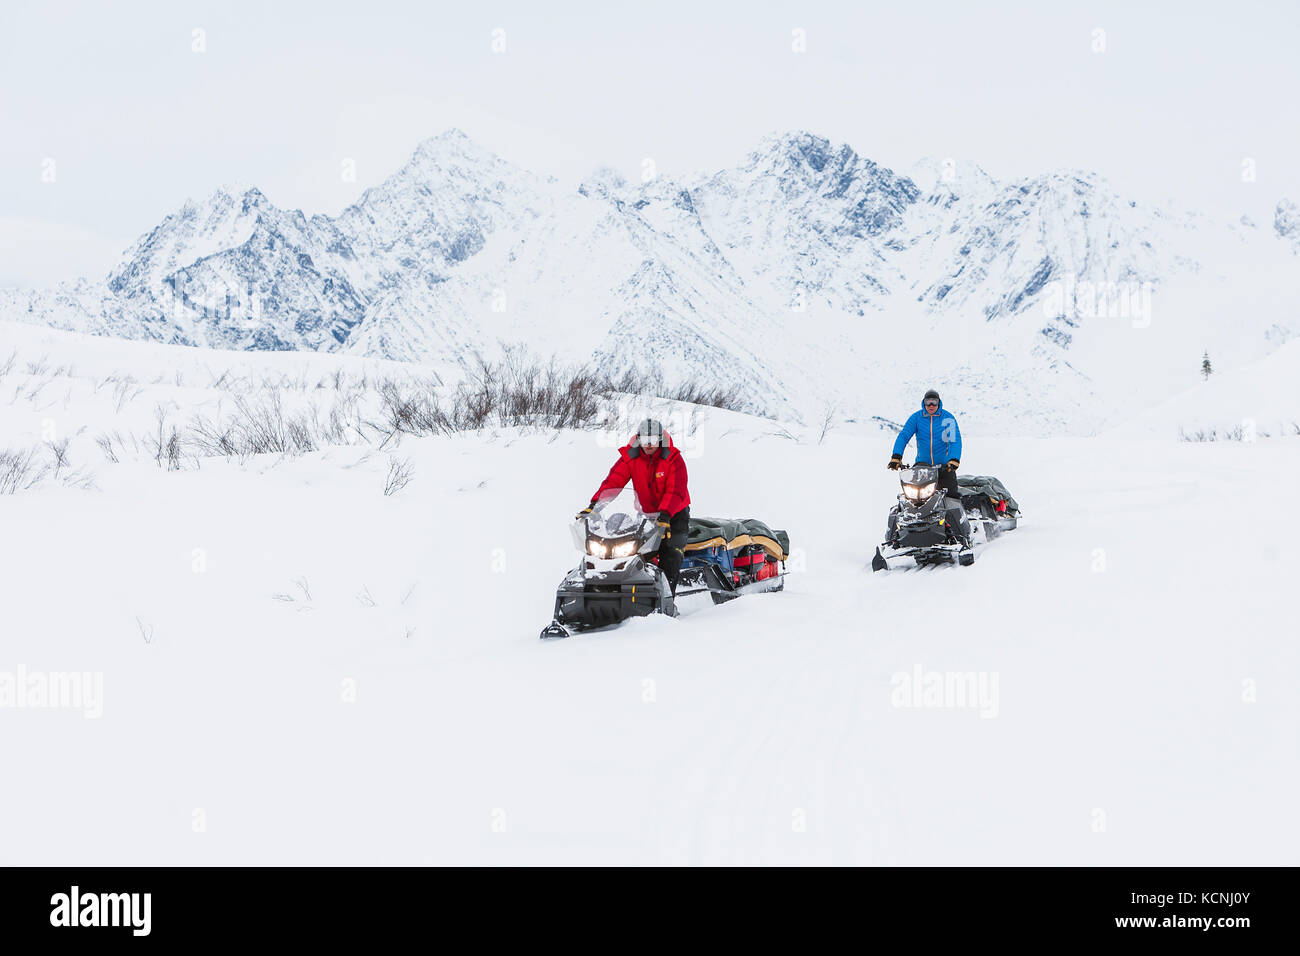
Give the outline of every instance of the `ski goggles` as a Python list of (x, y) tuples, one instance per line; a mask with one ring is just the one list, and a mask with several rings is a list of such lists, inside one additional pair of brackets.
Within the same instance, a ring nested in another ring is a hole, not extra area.
[(661, 443), (661, 437), (658, 435), (651, 435), (643, 434), (638, 436), (639, 442), (642, 447), (658, 447)]
[(939, 406), (939, 402), (935, 400), (928, 400), (923, 403), (923, 407), (930, 408), (936, 408)]

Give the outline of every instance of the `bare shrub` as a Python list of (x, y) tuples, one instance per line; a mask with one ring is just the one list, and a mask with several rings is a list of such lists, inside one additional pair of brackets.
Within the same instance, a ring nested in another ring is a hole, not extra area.
[(394, 380), (387, 380), (379, 384), (379, 394), (381, 402), (382, 427), (389, 434), (434, 435), (455, 431), (453, 421), (442, 407), (432, 385), (415, 386), (408, 390)]
[(169, 471), (180, 470), (182, 463), (183, 445), (181, 437), (175, 425), (167, 422), (168, 407), (160, 403), (156, 408), (156, 431), (149, 439), (152, 446), (152, 456), (159, 465)]
[(824, 411), (818, 443), (819, 445), (823, 444), (828, 434), (833, 426), (836, 413), (836, 408), (828, 403)]
[(240, 453), (235, 443), (232, 424), (214, 421), (199, 416), (190, 425), (190, 441), (202, 454), (212, 457), (231, 457)]
[(70, 439), (65, 438), (60, 442), (46, 442), (53, 458), (53, 477), (56, 481), (64, 469), (69, 467), (67, 453)]
[(242, 396), (235, 399), (237, 417), (235, 421), (237, 441), (242, 441), (247, 453), (255, 454), (274, 453), (297, 455), (317, 450), (313, 425), (310, 416), (304, 415), (285, 417), (280, 391), (272, 391), (256, 404)]
[[(1234, 441), (1241, 442), (1247, 439), (1246, 429), (1241, 425), (1237, 425), (1220, 432), (1217, 427), (1204, 428), (1188, 431), (1180, 426), (1179, 437), (1180, 441), (1199, 443), (1203, 442)], [(1269, 438), (1268, 432), (1258, 432), (1257, 437)]]
[(179, 435), (174, 426), (162, 451), (166, 462), (166, 467), (168, 471), (180, 470), (182, 463), (182, 447)]
[[(481, 361), (461, 383), (446, 387), (437, 375), (395, 375), (379, 380), (363, 367), (354, 377), (342, 368), (310, 381), (306, 374), (208, 372), (210, 389), (220, 389), (231, 398), (217, 400), (215, 413), (193, 415), (187, 423), (171, 419), (175, 403), (157, 405), (155, 426), (148, 434), (102, 435), (96, 440), (107, 461), (116, 463), (131, 455), (147, 454), (166, 470), (179, 470), (188, 458), (219, 457), (244, 459), (265, 454), (296, 456), (334, 446), (362, 444), (381, 450), (407, 436), (433, 436), (498, 427), (534, 428), (552, 430), (598, 428), (608, 423), (619, 401), (629, 393), (722, 408), (741, 408), (739, 389), (687, 383), (666, 389), (658, 372), (624, 371), (614, 378), (588, 365), (568, 366), (533, 359), (520, 349), (507, 349), (500, 361)], [(118, 413), (143, 392), (136, 379), (119, 372), (95, 386), (110, 385)], [(393, 495), (412, 479), (409, 466), (394, 465), (384, 494)], [(183, 375), (173, 372), (175, 383), (183, 384)]]
[(48, 466), (37, 461), (35, 449), (29, 449), (25, 452), (5, 450), (0, 452), (0, 494), (13, 494), (30, 488), (42, 479), (48, 471)]
[(343, 433), (342, 422), (336, 419), (323, 430), (318, 422), (314, 411), (286, 416), (279, 391), (269, 391), (256, 400), (243, 395), (235, 398), (233, 415), (225, 420), (197, 416), (188, 427), (188, 440), (202, 454), (210, 456), (243, 456), (269, 453), (295, 455), (316, 451), (324, 442), (318, 441), (321, 434), (338, 436)]
[(119, 462), (118, 456), (113, 446), (113, 437), (107, 434), (102, 434), (96, 438), (96, 442), (107, 461), (115, 464)]
[(694, 382), (682, 384), (671, 390), (664, 397), (677, 401), (735, 411), (740, 411), (743, 405), (741, 388), (737, 385), (729, 388), (718, 386), (702, 386)]
[(599, 427), (610, 416), (613, 397), (618, 394), (654, 395), (676, 401), (734, 410), (741, 409), (740, 389), (686, 383), (668, 390), (657, 375), (628, 371), (611, 378), (586, 365), (564, 367), (552, 362), (544, 364), (527, 358), (522, 352), (509, 351), (499, 362), (481, 362), (466, 380), (444, 395), (433, 382), (406, 385), (389, 380), (380, 385), (382, 426), (389, 435), (430, 435), (481, 429), (489, 425), (504, 427), (542, 427), (550, 429), (577, 429)]
[(392, 496), (408, 485), (414, 476), (413, 465), (409, 459), (399, 459), (395, 457), (390, 460), (384, 491), (384, 496)]
[(128, 375), (124, 378), (118, 379), (114, 387), (115, 409), (119, 414), (126, 404), (141, 394), (142, 389), (136, 387), (136, 380)]

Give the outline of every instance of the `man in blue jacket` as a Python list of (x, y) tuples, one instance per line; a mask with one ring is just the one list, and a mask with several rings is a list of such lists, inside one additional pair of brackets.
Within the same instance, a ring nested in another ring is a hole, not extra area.
[(909, 442), (915, 437), (917, 448), (915, 462), (939, 467), (938, 487), (949, 497), (960, 500), (957, 479), (957, 469), (960, 463), (961, 439), (956, 419), (950, 412), (944, 410), (938, 392), (931, 388), (924, 394), (922, 408), (910, 416), (896, 439), (888, 469), (895, 470), (902, 468), (902, 455)]

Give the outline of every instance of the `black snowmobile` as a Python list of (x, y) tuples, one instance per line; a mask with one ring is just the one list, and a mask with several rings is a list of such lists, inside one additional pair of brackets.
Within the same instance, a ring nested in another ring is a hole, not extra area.
[(575, 544), (583, 557), (578, 565), (564, 579), (557, 590), (553, 621), (539, 634), (542, 639), (567, 637), (579, 631), (616, 624), (630, 617), (659, 613), (676, 616), (675, 602), (667, 578), (657, 564), (647, 558), (658, 550), (663, 531), (654, 518), (640, 513), (614, 512), (608, 515), (595, 511), (577, 519), (571, 527)]
[(888, 518), (886, 540), (877, 548), (871, 564), (873, 572), (907, 565), (924, 566), (956, 563), (965, 567), (974, 563), (977, 547), (1017, 526), (1019, 511), (1015, 501), (997, 479), (983, 476), (962, 476), (958, 478), (959, 500), (938, 491), (938, 469), (934, 466), (918, 464), (900, 471), (901, 493)]
[(663, 530), (654, 517), (635, 510), (627, 511), (595, 512), (576, 520), (570, 529), (582, 559), (564, 579), (557, 590), (553, 621), (539, 634), (542, 639), (567, 637), (579, 632), (617, 624), (628, 618), (659, 613), (677, 617), (677, 599), (707, 592), (717, 604), (751, 593), (782, 590), (790, 540), (784, 531), (773, 531), (757, 519), (725, 520), (692, 517), (675, 599), (665, 575), (652, 557), (659, 548)]

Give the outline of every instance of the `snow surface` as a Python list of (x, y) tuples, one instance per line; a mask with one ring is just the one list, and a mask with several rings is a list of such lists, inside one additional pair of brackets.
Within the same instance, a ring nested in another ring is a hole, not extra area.
[[(440, 863), (1293, 864), (1297, 861), (1300, 650), (1286, 597), (1300, 569), (1284, 520), (1259, 520), (1300, 466), (1300, 438), (1194, 444), (1151, 428), (1094, 438), (1008, 439), (965, 428), (965, 466), (1004, 479), (1025, 510), (1022, 528), (990, 544), (973, 567), (873, 574), (866, 568), (898, 486), (884, 468), (893, 434), (864, 423), (837, 422), (828, 434), (721, 411), (679, 412), (696, 514), (760, 518), (789, 531), (795, 552), (786, 590), (558, 642), (539, 642), (557, 583), (574, 562), (566, 524), (606, 472), (618, 434), (494, 429), (378, 449), (346, 445), (295, 458), (206, 459), (171, 473), (141, 455), (104, 463), (92, 440), (101, 430), (147, 430), (160, 402), (179, 415), (229, 399), (219, 376), (278, 379), (298, 397), (334, 371), (362, 372), (362, 360), (345, 356), (198, 351), (0, 325), (0, 370), (12, 349), (17, 360), (0, 381), (0, 449), (34, 445), (52, 423), (76, 465), (93, 473), (92, 491), (51, 481), (0, 500), (0, 577), (6, 593), (0, 672), (102, 671), (102, 717), (89, 719), (76, 709), (0, 708), (0, 726), (11, 773), (0, 814), (0, 846), (7, 864)], [(916, 671), (996, 676), (996, 696), (981, 707), (899, 707), (901, 680)], [(392, 457), (410, 459), (415, 480), (392, 497), (382, 490)], [(110, 375), (141, 383), (119, 408)]]

